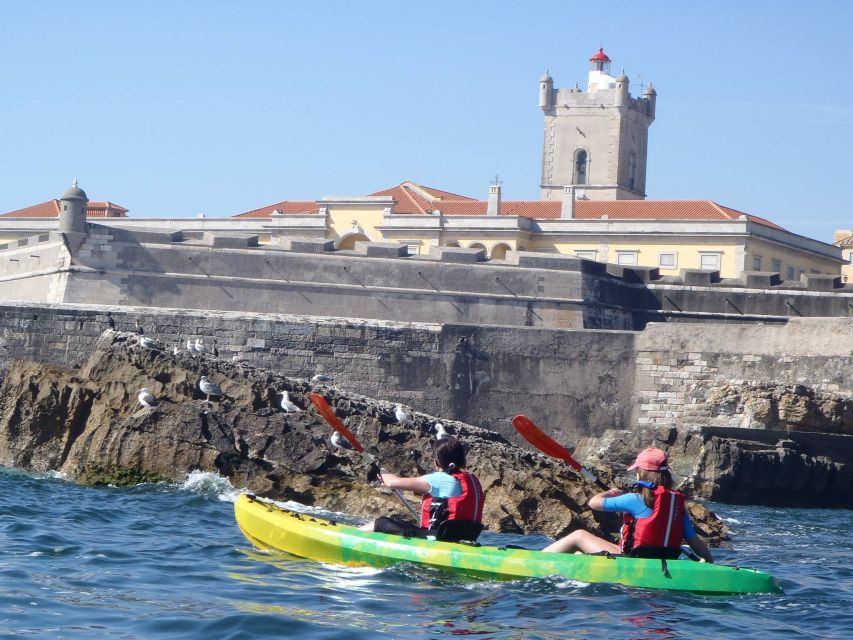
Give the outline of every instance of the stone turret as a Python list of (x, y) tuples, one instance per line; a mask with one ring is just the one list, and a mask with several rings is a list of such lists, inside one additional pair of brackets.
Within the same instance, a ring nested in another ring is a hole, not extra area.
[(66, 190), (60, 198), (59, 231), (63, 233), (86, 233), (86, 221), (88, 198), (85, 192), (79, 188), (76, 178), (71, 187)]
[(540, 80), (539, 106), (544, 110), (553, 106), (553, 80), (547, 70)]

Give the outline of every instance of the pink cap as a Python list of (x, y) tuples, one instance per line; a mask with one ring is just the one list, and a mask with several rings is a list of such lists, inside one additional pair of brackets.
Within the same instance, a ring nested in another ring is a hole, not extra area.
[(667, 456), (665, 452), (657, 448), (650, 447), (641, 452), (637, 457), (635, 462), (627, 470), (632, 470), (637, 468), (650, 471), (663, 471), (668, 469), (667, 464), (668, 463)]

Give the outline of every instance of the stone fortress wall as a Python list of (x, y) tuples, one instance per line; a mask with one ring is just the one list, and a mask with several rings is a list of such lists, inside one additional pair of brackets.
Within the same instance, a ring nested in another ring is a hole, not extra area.
[(652, 321), (783, 323), (795, 317), (853, 317), (853, 285), (842, 285), (839, 277), (805, 274), (800, 282), (784, 282), (775, 274), (748, 272), (738, 280), (720, 279), (716, 272), (684, 270), (680, 278), (660, 276), (657, 269), (608, 265), (567, 256), (522, 252), (512, 253), (507, 260), (486, 260), (483, 250), (440, 247), (428, 256), (408, 256), (404, 243), (364, 243), (349, 251), (335, 251), (327, 240), (294, 239), (259, 247), (256, 236), (243, 234), (132, 231), (89, 223), (86, 234), (53, 233), (0, 246), (0, 299), (39, 302), (58, 302), (356, 317), (401, 322), (454, 323), (572, 329), (640, 329)]
[[(655, 429), (708, 424), (707, 408), (692, 393), (698, 385), (741, 379), (800, 385), (853, 397), (853, 319), (793, 319), (782, 325), (702, 324), (651, 324), (643, 331), (561, 330), (455, 324), (419, 324), (288, 315), (68, 304), (8, 303), (0, 306), (0, 367), (5, 368), (12, 359), (21, 358), (71, 366), (80, 365), (88, 357), (98, 337), (108, 326), (109, 311), (118, 330), (133, 330), (136, 320), (168, 349), (200, 336), (211, 351), (215, 340), (220, 357), (269, 368), (289, 376), (309, 378), (318, 372), (334, 376), (336, 384), (372, 397), (401, 402), (426, 413), (457, 419), (514, 436), (509, 418), (523, 412), (567, 444), (584, 436), (599, 436), (609, 429)], [(743, 416), (733, 416), (728, 426), (742, 426)]]

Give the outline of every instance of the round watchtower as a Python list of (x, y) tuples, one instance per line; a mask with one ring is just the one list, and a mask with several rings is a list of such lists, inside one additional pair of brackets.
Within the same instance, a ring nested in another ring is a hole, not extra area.
[(85, 192), (79, 188), (76, 178), (71, 187), (66, 190), (60, 198), (59, 231), (64, 233), (71, 232), (86, 233), (86, 221), (88, 198)]

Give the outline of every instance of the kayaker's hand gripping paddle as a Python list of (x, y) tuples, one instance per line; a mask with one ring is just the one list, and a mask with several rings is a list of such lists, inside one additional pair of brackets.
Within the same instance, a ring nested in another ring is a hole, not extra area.
[[(517, 415), (512, 420), (512, 424), (519, 434), (535, 447), (547, 455), (562, 460), (581, 475), (584, 479), (596, 485), (606, 492), (611, 489), (605, 484), (593, 473), (576, 461), (568, 450), (542, 431), (526, 415)], [(691, 550), (682, 547), (682, 552), (693, 560), (698, 561), (699, 557)]]
[[(368, 475), (368, 479), (376, 471), (376, 475), (381, 483), (382, 479), (381, 473), (378, 473), (378, 466), (374, 457), (366, 451), (356, 437), (343, 423), (322, 395), (315, 393), (310, 393), (308, 397), (318, 411), (328, 424), (345, 438), (362, 457), (365, 462), (372, 468)], [(416, 519), (419, 520), (419, 515), (409, 502), (405, 499), (400, 491), (396, 489), (391, 489), (395, 494)]]

